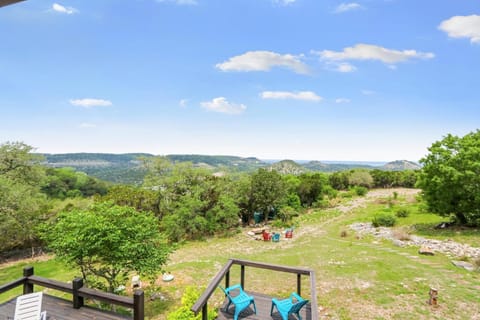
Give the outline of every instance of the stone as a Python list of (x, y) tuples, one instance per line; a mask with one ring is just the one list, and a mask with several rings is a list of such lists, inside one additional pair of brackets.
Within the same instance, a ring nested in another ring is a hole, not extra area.
[(430, 248), (425, 246), (421, 246), (418, 252), (418, 253), (424, 255), (429, 255), (433, 256), (434, 255), (434, 251)]
[(473, 271), (475, 270), (475, 266), (472, 264), (468, 262), (462, 261), (458, 261), (454, 260), (453, 259), (452, 264), (458, 267), (463, 268), (468, 271)]

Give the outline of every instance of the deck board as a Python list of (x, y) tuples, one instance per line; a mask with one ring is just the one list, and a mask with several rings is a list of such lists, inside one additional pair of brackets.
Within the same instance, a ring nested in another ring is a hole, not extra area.
[[(266, 320), (264, 319), (283, 320), (275, 307), (272, 317), (270, 313), (272, 302), (272, 297), (259, 293), (247, 292), (254, 297), (257, 310), (257, 314), (254, 314), (253, 307), (252, 305), (248, 308), (241, 312), (239, 316), (239, 320), (245, 319), (250, 320)], [(228, 302), (227, 298), (219, 311), (218, 309), (218, 314), (217, 319), (222, 320), (233, 319), (234, 312), (234, 308), (233, 303), (229, 308), (228, 312), (225, 312), (225, 308)], [(311, 304), (309, 303), (301, 310), (300, 314), (303, 320), (311, 320)], [(290, 315), (289, 320), (297, 320), (296, 316)], [(278, 299), (283, 299), (287, 297), (274, 297)]]
[[(73, 309), (72, 302), (45, 294), (43, 294), (42, 309), (47, 311), (47, 320), (120, 320), (131, 319), (133, 318), (120, 315), (107, 311), (105, 311), (86, 306), (79, 309)], [(15, 298), (0, 305), (0, 320), (13, 320), (16, 302), (16, 298)]]

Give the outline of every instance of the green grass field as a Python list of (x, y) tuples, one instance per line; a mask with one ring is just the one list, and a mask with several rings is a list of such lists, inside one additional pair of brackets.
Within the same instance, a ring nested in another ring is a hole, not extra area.
[[(165, 319), (167, 314), (179, 305), (182, 294), (187, 286), (205, 287), (230, 257), (285, 265), (306, 267), (316, 270), (317, 294), (321, 319), (480, 319), (480, 272), (467, 272), (454, 266), (446, 255), (424, 256), (417, 253), (419, 247), (398, 247), (386, 240), (377, 240), (370, 236), (358, 237), (348, 226), (355, 222), (370, 222), (375, 215), (381, 212), (395, 213), (398, 208), (407, 208), (410, 216), (396, 219), (398, 226), (415, 232), (421, 236), (438, 239), (448, 239), (480, 246), (480, 233), (476, 230), (434, 230), (434, 226), (444, 219), (425, 211), (409, 190), (397, 190), (399, 196), (392, 202), (392, 190), (371, 191), (366, 198), (344, 199), (337, 208), (313, 211), (299, 217), (293, 239), (283, 239), (278, 243), (257, 241), (248, 236), (245, 229), (230, 238), (217, 238), (183, 244), (171, 256), (166, 269), (175, 275), (175, 280), (169, 283), (159, 282), (159, 290), (166, 300), (147, 301), (147, 315), (152, 319)], [(246, 268), (246, 289), (277, 296), (286, 296), (296, 288), (296, 276), (254, 269)], [(75, 274), (53, 260), (35, 263), (36, 274), (60, 280), (71, 280)], [(21, 275), (22, 264), (0, 267), (0, 284), (11, 280)], [(431, 286), (439, 290), (439, 304), (436, 308), (426, 304)], [(209, 302), (209, 306), (219, 306), (223, 298), (218, 291)], [(239, 270), (232, 269), (231, 283), (239, 282)], [(304, 295), (309, 297), (308, 279), (304, 279), (302, 285)], [(6, 295), (0, 295), (0, 299), (6, 299)]]

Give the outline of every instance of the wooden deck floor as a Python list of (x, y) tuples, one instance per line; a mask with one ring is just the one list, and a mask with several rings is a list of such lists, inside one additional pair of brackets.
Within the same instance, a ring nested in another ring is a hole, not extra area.
[[(132, 319), (132, 317), (128, 317), (97, 309), (86, 306), (79, 309), (74, 309), (71, 301), (69, 301), (48, 295), (43, 294), (42, 309), (47, 311), (47, 320), (119, 320)], [(13, 320), (16, 302), (16, 298), (11, 300), (0, 305), (0, 320)]]
[[(254, 315), (253, 306), (251, 306), (245, 310), (241, 312), (239, 316), (239, 320), (245, 319), (252, 320), (264, 320), (268, 319), (279, 320), (283, 320), (275, 307), (272, 317), (270, 315), (271, 308), (272, 302), (272, 297), (258, 293), (247, 292), (254, 297), (257, 310), (257, 314)], [(232, 303), (227, 313), (224, 310), (228, 302), (227, 298), (222, 307), (218, 312), (217, 320), (233, 319), (234, 311), (234, 307)], [(311, 320), (311, 306), (309, 302), (301, 311), (300, 314), (302, 316), (302, 320)], [(296, 316), (290, 315), (289, 320), (297, 319)], [(283, 299), (278, 297), (277, 297), (277, 299)]]

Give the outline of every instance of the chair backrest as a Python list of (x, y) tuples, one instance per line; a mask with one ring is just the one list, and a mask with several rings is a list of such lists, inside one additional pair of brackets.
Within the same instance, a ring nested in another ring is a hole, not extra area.
[(17, 297), (16, 304), (14, 320), (39, 320), (41, 316), (42, 300), (43, 295), (41, 291), (36, 293), (27, 294)]
[(308, 300), (301, 300), (294, 303), (290, 309), (289, 313), (298, 313), (301, 308), (308, 303)]

